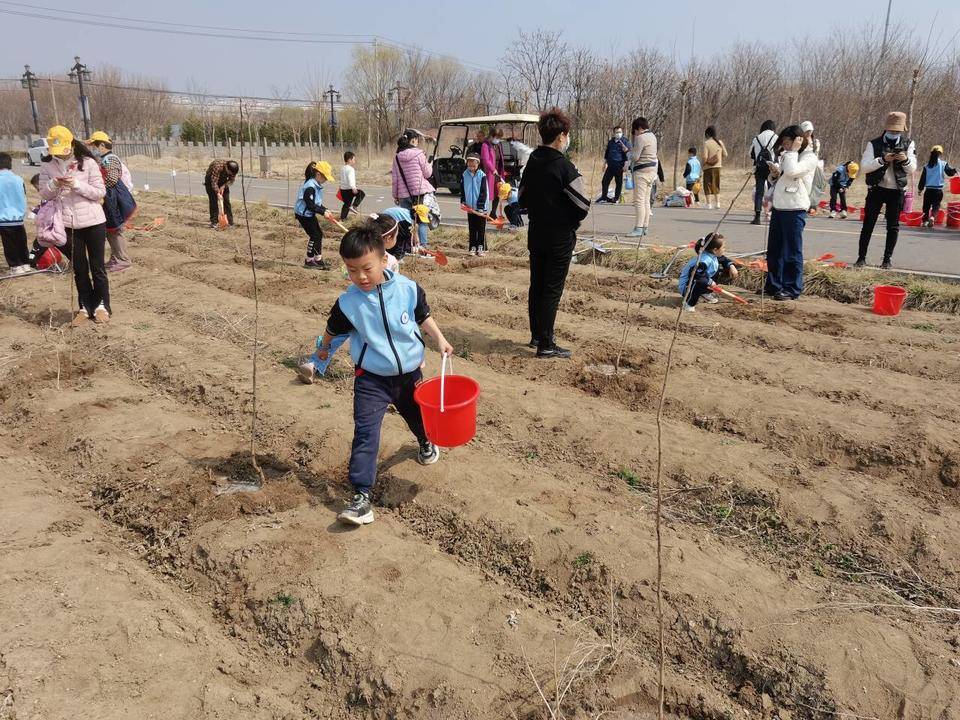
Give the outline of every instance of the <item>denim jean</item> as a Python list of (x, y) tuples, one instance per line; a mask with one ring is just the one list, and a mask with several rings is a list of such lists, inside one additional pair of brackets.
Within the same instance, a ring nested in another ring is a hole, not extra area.
[(420, 245), (427, 246), (428, 241), (429, 225), (419, 222), (416, 214), (413, 209), (413, 205), (421, 204), (422, 198), (412, 197), (408, 197), (399, 199), (399, 206), (408, 209), (412, 217), (417, 228), (418, 238)]
[(413, 397), (415, 387), (422, 377), (422, 372), (418, 369), (412, 372), (397, 376), (381, 376), (358, 369), (354, 385), (354, 414), (355, 430), (349, 466), (349, 481), (355, 490), (369, 492), (375, 483), (381, 430), (384, 416), (389, 405), (394, 405), (418, 441), (426, 439), (421, 412)]
[(765, 293), (771, 295), (785, 293), (797, 298), (803, 292), (803, 261), (802, 238), (807, 214), (807, 210), (778, 210), (774, 208), (771, 215), (768, 238), (767, 255), (768, 270), (765, 287)]

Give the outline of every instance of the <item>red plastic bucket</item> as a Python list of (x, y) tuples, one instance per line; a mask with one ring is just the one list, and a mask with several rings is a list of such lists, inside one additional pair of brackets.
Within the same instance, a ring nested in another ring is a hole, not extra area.
[(861, 208), (857, 208), (856, 206), (848, 205), (847, 210), (848, 215), (851, 215), (860, 211), (861, 211)]
[(422, 382), (414, 391), (414, 398), (420, 407), (426, 435), (431, 442), (446, 449), (467, 444), (476, 434), (477, 401), (480, 393), (480, 385), (474, 380), (466, 376), (451, 374), (446, 373), (447, 356), (442, 363), (440, 376)]
[(945, 210), (941, 209), (937, 213), (934, 220), (934, 224), (942, 226), (945, 222), (946, 214)]
[(900, 216), (900, 222), (909, 227), (917, 227), (921, 226), (924, 217), (922, 212), (903, 212)]
[(903, 287), (879, 285), (874, 287), (874, 292), (873, 313), (885, 316), (895, 316), (899, 314), (908, 293)]
[(960, 229), (960, 212), (951, 212), (947, 214), (946, 221), (946, 227), (953, 229)]
[(824, 200), (823, 200), (818, 203), (818, 207), (821, 209), (826, 209), (828, 206), (828, 201)]
[(949, 179), (949, 189), (952, 194), (960, 194), (960, 176), (954, 176)]

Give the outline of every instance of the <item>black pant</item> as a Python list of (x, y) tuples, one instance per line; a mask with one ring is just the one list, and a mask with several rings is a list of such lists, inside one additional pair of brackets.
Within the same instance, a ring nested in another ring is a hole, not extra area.
[(897, 189), (891, 189), (874, 186), (869, 189), (866, 199), (864, 220), (859, 241), (859, 251), (858, 260), (866, 260), (870, 239), (881, 210), (885, 205), (885, 210), (887, 233), (883, 261), (891, 260), (898, 238), (899, 230), (899, 215), (902, 209), (904, 196), (904, 191)]
[(937, 213), (939, 212), (943, 197), (943, 188), (931, 188), (929, 187), (924, 189), (923, 202), (923, 211), (925, 219), (935, 219)]
[(369, 492), (375, 482), (382, 423), (388, 405), (393, 404), (419, 442), (426, 439), (420, 408), (413, 397), (416, 384), (423, 378), (420, 369), (398, 376), (382, 376), (359, 370), (355, 378), (354, 391), (354, 414), (355, 430), (349, 466), (349, 480), (354, 489)]
[(26, 231), (23, 225), (0, 227), (0, 237), (2, 241), (3, 250), (7, 263), (10, 268), (29, 264), (29, 258), (28, 243)]
[(492, 198), (490, 214), (491, 217), (496, 218), (497, 216), (497, 210), (500, 204), (500, 200), (499, 195), (495, 194), (493, 198)]
[(78, 294), (79, 305), (91, 316), (101, 303), (111, 313), (108, 278), (104, 262), (104, 252), (106, 240), (106, 224), (101, 224), (81, 229), (66, 229), (68, 243), (71, 247), (72, 262)]
[(711, 288), (711, 279), (705, 273), (697, 272), (692, 280), (692, 288), (688, 288), (690, 294), (686, 302), (689, 306), (696, 306), (700, 298), (705, 295), (713, 292)]
[(468, 213), (467, 218), (468, 222), (469, 250), (486, 250), (485, 235), (486, 219), (473, 213)]
[(607, 202), (609, 186), (612, 179), (615, 183), (615, 194), (612, 202), (616, 203), (619, 202), (622, 193), (623, 175), (623, 165), (614, 165), (612, 166), (608, 164), (602, 177), (601, 184), (601, 194), (600, 201)]
[(831, 184), (830, 189), (830, 203), (829, 208), (831, 212), (836, 212), (838, 209), (844, 212), (847, 212), (846, 194), (845, 189), (837, 185)]
[(306, 217), (296, 215), (297, 220), (308, 236), (308, 240), (306, 252), (307, 257), (310, 258), (322, 255), (322, 247), (323, 233), (316, 216)]
[(554, 346), (554, 329), (556, 316), (572, 257), (572, 251), (576, 241), (575, 230), (564, 231), (564, 237), (554, 239), (554, 243), (544, 248), (530, 248), (530, 284), (528, 298), (528, 311), (532, 338), (537, 342), (539, 349), (548, 349)]
[(767, 179), (768, 175), (755, 175), (755, 187), (753, 196), (754, 204), (754, 210), (755, 214), (759, 214), (762, 210), (763, 199), (766, 189)]
[[(219, 211), (217, 195), (216, 191), (211, 184), (205, 182), (205, 188), (208, 196), (210, 221), (211, 225), (217, 225), (219, 218)], [(229, 186), (225, 186), (223, 190), (223, 202), (224, 212), (230, 225), (234, 225), (234, 221), (230, 199), (230, 191)]]
[(343, 204), (341, 210), (340, 219), (345, 220), (349, 214), (350, 208), (358, 209), (365, 197), (365, 192), (359, 189), (355, 191), (341, 188), (340, 192)]
[(694, 200), (699, 203), (699, 192), (694, 192), (694, 188), (696, 184), (696, 181), (692, 182), (686, 182), (686, 189), (693, 194)]
[(511, 225), (518, 228), (524, 225), (521, 208), (517, 202), (503, 206), (504, 213)]

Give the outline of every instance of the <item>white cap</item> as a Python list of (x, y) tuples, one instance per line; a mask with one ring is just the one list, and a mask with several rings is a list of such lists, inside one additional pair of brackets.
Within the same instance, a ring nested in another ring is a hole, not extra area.
[(805, 133), (814, 131), (814, 126), (811, 121), (807, 120), (802, 122), (799, 127)]

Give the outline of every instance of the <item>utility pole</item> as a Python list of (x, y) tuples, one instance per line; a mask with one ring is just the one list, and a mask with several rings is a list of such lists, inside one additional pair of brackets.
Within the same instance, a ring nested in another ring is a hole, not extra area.
[(330, 107), (330, 116), (331, 140), (335, 135), (337, 124), (334, 102), (340, 102), (341, 96), (339, 90), (335, 90), (333, 85), (331, 83), (328, 90), (322, 94), (329, 97)]
[(80, 62), (79, 56), (75, 56), (75, 65), (72, 67), (68, 77), (72, 83), (77, 83), (79, 88), (79, 97), (81, 113), (84, 125), (85, 137), (90, 137), (92, 130), (92, 120), (90, 114), (89, 101), (85, 93), (84, 85), (84, 81), (90, 81), (92, 74), (88, 67)]
[(403, 130), (403, 122), (402, 113), (404, 94), (410, 90), (406, 87), (399, 84), (388, 90), (387, 99), (390, 100), (395, 98), (397, 105), (397, 112), (398, 130), (402, 132)]
[(49, 77), (49, 84), (52, 104), (54, 116), (54, 124), (59, 125), (60, 123), (57, 103), (56, 96), (53, 79)]
[(38, 105), (35, 99), (34, 88), (40, 86), (35, 74), (31, 72), (29, 65), (24, 65), (25, 71), (21, 79), (21, 86), (29, 91), (30, 103), (32, 116), (36, 135), (40, 135), (40, 131)]
[(685, 122), (686, 102), (689, 84), (689, 80), (685, 79), (680, 83), (681, 106), (679, 126), (676, 143), (675, 159), (673, 171), (672, 186), (677, 188), (677, 176), (683, 136)]

